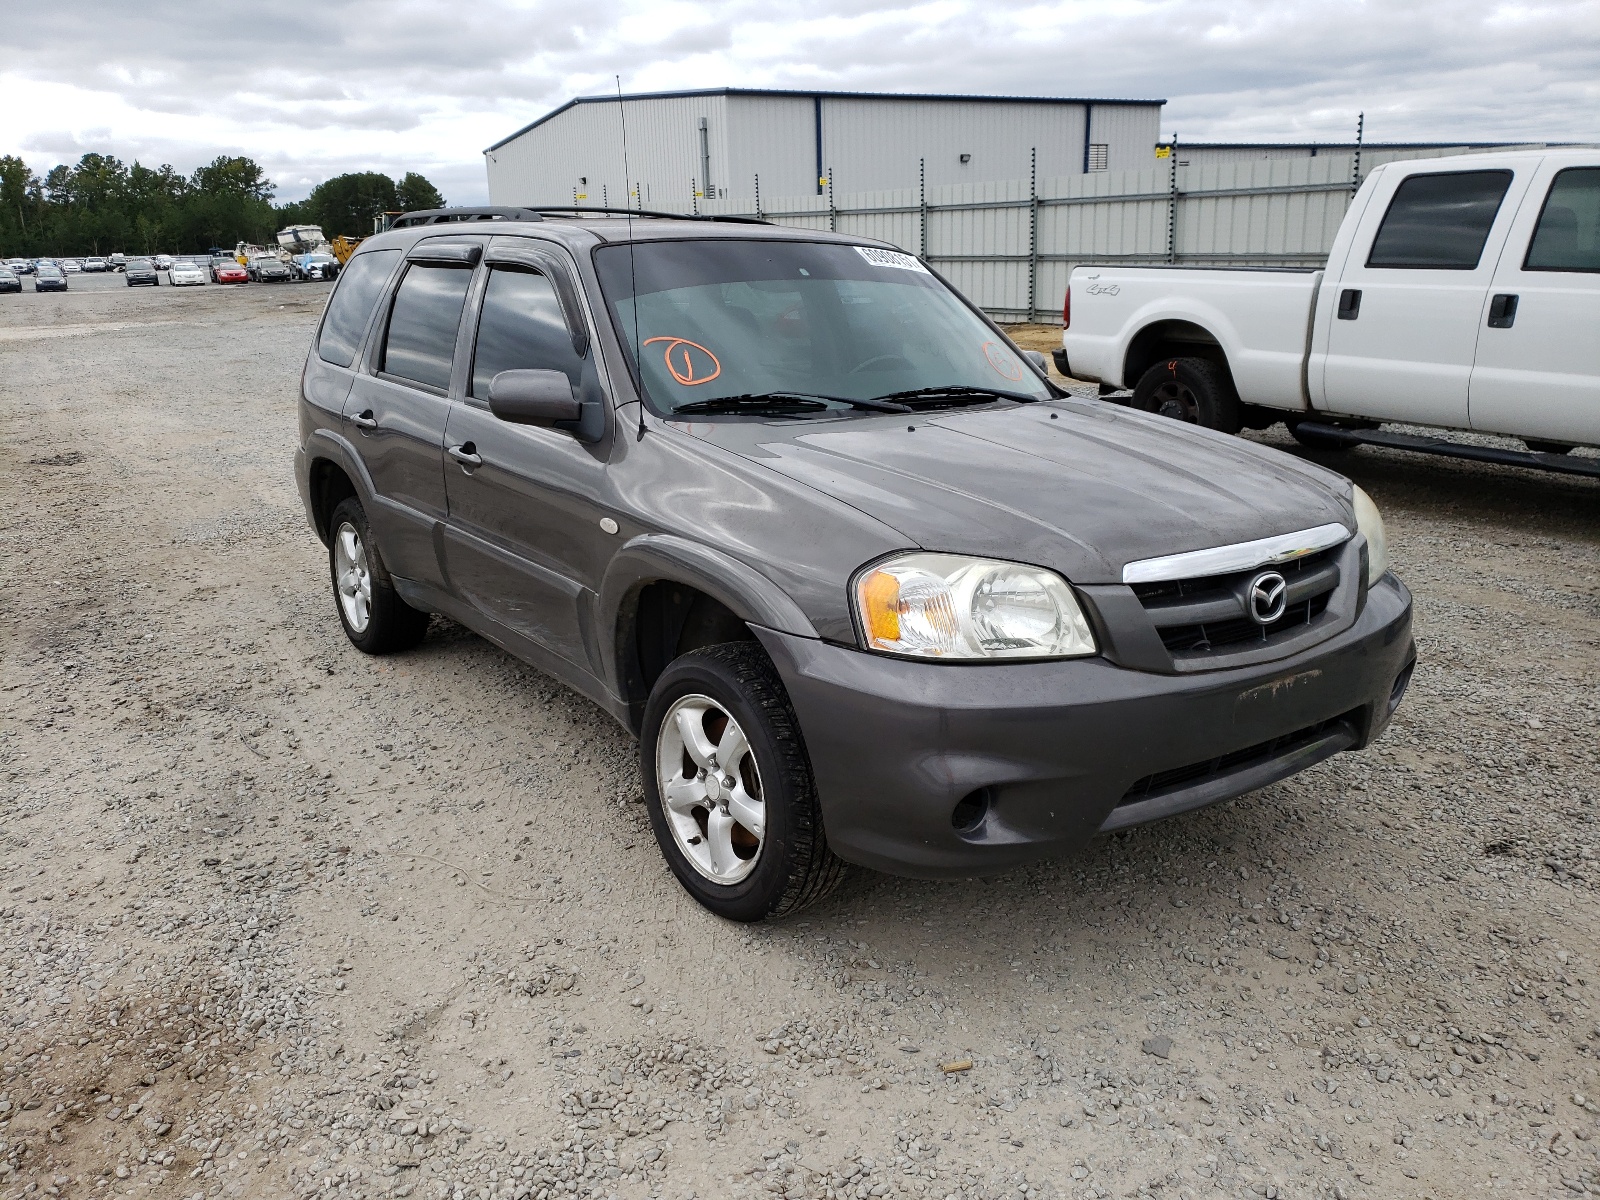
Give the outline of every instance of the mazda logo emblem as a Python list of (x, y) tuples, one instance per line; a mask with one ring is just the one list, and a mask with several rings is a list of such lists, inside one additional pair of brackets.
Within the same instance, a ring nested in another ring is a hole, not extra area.
[(1247, 591), (1247, 604), (1251, 618), (1262, 626), (1271, 624), (1283, 617), (1287, 603), (1287, 580), (1277, 571), (1267, 571), (1258, 575), (1250, 581)]

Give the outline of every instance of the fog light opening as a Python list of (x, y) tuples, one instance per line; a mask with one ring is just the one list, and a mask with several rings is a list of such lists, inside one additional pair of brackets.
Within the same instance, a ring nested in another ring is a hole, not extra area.
[(1387, 715), (1392, 715), (1398, 707), (1406, 691), (1414, 669), (1415, 661), (1405, 667), (1395, 680), (1388, 700)]
[(969, 833), (976, 831), (983, 823), (989, 810), (992, 798), (990, 788), (984, 787), (970, 793), (959, 801), (952, 810), (951, 819), (952, 826), (960, 833)]

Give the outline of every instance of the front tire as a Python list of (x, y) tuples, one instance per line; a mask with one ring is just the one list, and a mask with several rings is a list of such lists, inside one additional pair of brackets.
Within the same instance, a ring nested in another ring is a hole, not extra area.
[(745, 922), (784, 917), (823, 898), (843, 880), (847, 867), (829, 849), (808, 755), (795, 714), (774, 666), (757, 644), (739, 641), (696, 650), (669, 663), (647, 702), (641, 739), (641, 769), (652, 828), (665, 859), (682, 886), (703, 906), (726, 919)]
[(336, 506), (329, 522), (329, 563), (336, 607), (342, 625), (351, 643), (366, 654), (380, 655), (413, 648), (424, 638), (429, 616), (407, 605), (395, 590), (372, 537), (364, 509), (356, 498), (348, 497)]
[(1207, 359), (1181, 357), (1161, 360), (1147, 369), (1133, 390), (1132, 407), (1231, 434), (1239, 432), (1242, 422), (1240, 401), (1227, 367)]

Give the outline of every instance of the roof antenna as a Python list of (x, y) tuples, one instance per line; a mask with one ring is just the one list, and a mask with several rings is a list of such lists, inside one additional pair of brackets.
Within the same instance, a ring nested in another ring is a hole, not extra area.
[(627, 145), (625, 107), (619, 74), (615, 76), (619, 107), (626, 195), (627, 222), (630, 266), (630, 300), (632, 308), (632, 322), (638, 390), (637, 401), (639, 406), (637, 440), (642, 440), (646, 431), (641, 335), (639, 325), (635, 251), (633, 232), (633, 192), (629, 167)]

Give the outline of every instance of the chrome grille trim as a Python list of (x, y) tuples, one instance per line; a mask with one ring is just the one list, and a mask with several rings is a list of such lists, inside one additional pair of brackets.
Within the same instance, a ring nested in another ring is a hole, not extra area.
[(1169, 581), (1232, 573), (1285, 562), (1341, 544), (1353, 536), (1351, 530), (1339, 523), (1329, 523), (1315, 528), (1232, 545), (1208, 548), (1127, 563), (1122, 570), (1122, 582), (1126, 584)]

